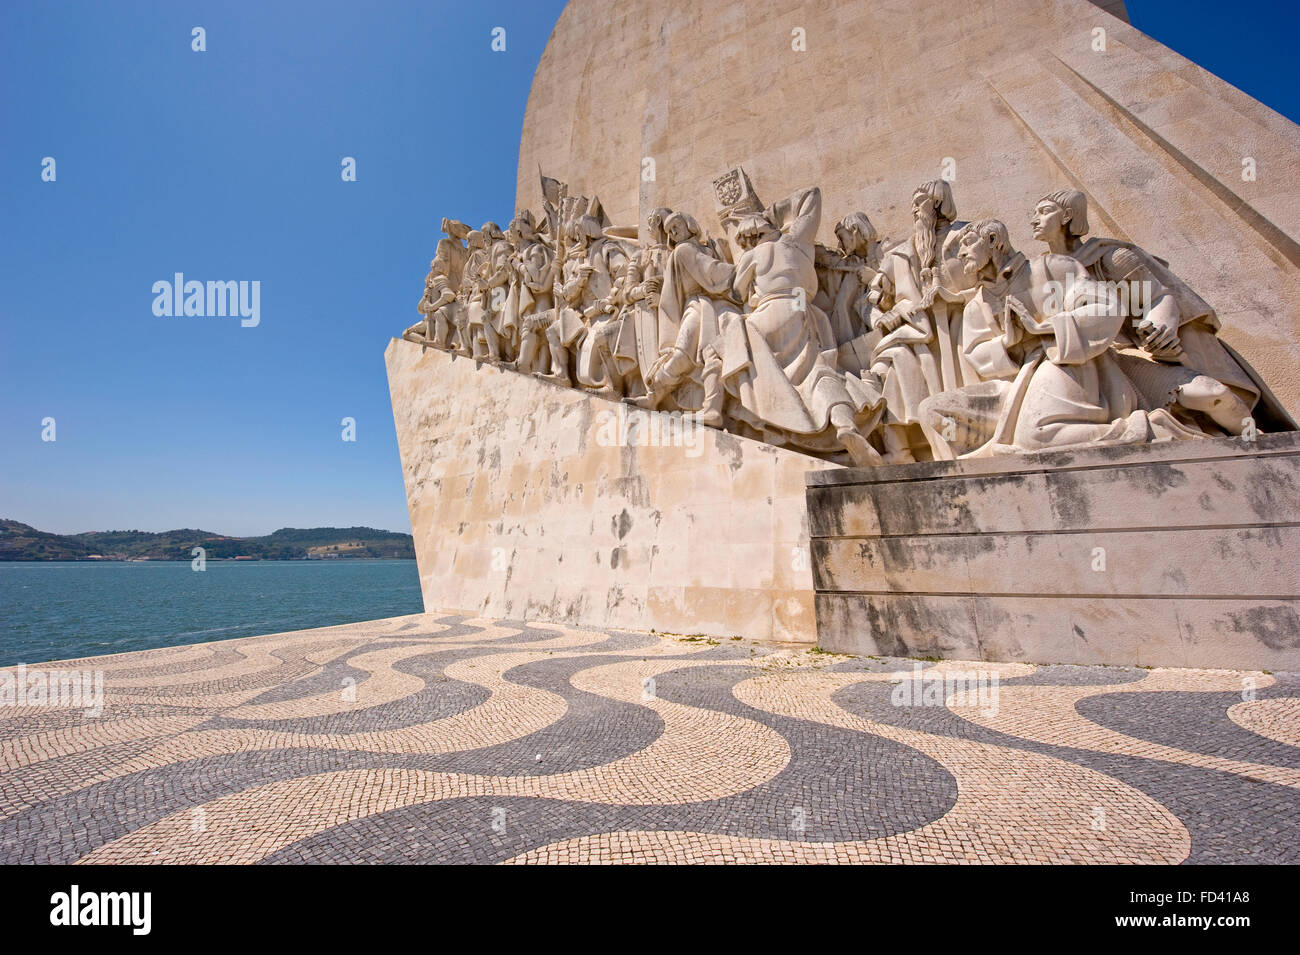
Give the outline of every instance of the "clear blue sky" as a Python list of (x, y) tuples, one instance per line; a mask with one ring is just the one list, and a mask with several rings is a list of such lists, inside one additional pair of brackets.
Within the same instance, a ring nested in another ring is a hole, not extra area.
[[(6, 0), (0, 13), (0, 173), (0, 289), (0, 514), (54, 532), (192, 527), (233, 534), (262, 534), (282, 526), (355, 525), (409, 530), (382, 356), (388, 338), (411, 323), (444, 213), (476, 223), (511, 217), (519, 134), (532, 73), (563, 4), (560, 0), (519, 2), (319, 3), (35, 3)], [(1294, 119), (1300, 118), (1300, 93), (1287, 71), (1300, 16), (1294, 4), (1129, 0), (1133, 24)], [(237, 318), (158, 318), (152, 313), (153, 283), (181, 271), (188, 279), (261, 281), (260, 326), (242, 329)], [(358, 182), (341, 181), (340, 161), (355, 156)], [(191, 51), (191, 28), (205, 27), (207, 51)], [(344, 416), (356, 418), (357, 442), (340, 440)], [(57, 182), (41, 182), (41, 161), (56, 159)], [(504, 54), (489, 47), (496, 25), (507, 28)], [(40, 440), (44, 417), (56, 419), (57, 441)]]

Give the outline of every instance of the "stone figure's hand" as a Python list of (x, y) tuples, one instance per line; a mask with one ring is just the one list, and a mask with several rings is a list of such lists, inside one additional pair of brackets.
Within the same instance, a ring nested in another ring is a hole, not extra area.
[(663, 282), (662, 277), (649, 277), (644, 280), (643, 285), (644, 290), (649, 294), (660, 294)]
[(905, 305), (895, 307), (882, 315), (878, 320), (877, 327), (885, 334), (891, 333), (900, 327), (910, 315), (912, 310)]
[(1166, 360), (1176, 360), (1182, 355), (1182, 347), (1177, 331), (1170, 323), (1148, 318), (1137, 325), (1136, 329), (1142, 348), (1156, 358)]

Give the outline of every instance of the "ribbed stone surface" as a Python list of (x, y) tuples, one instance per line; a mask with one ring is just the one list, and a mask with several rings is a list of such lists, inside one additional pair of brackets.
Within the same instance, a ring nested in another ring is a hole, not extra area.
[(826, 648), (856, 653), (953, 656), (1010, 661), (1300, 669), (1300, 433), (1261, 436), (1255, 442), (1228, 439), (860, 470), (809, 476), (808, 496), (820, 644)]

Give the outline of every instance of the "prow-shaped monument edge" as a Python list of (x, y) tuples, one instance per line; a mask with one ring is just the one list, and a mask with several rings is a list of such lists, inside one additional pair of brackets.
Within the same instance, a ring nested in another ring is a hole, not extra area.
[(646, 410), (403, 339), (393, 339), (385, 354), (425, 610), (453, 610), (509, 619), (533, 619), (592, 627), (804, 642), (815, 640), (812, 578), (808, 549), (804, 475), (810, 470), (837, 468), (833, 463), (689, 422), (679, 415)]

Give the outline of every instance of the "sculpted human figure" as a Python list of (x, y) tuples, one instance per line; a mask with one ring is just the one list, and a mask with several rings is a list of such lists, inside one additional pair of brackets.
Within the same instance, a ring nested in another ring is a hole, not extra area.
[(734, 237), (743, 251), (736, 265), (732, 289), (747, 305), (746, 313), (725, 317), (719, 338), (705, 350), (704, 404), (694, 420), (717, 427), (724, 422), (723, 412), (763, 434), (767, 440), (823, 452), (845, 450), (858, 466), (878, 465), (880, 458), (859, 429), (863, 423), (876, 421), (870, 398), (836, 366), (836, 345), (827, 315), (812, 303), (818, 289), (813, 250), (821, 216), (820, 189), (802, 189), (760, 214), (750, 212), (738, 218)]
[(540, 241), (526, 243), (519, 259), (518, 275), (519, 281), (519, 302), (517, 312), (519, 324), (520, 342), (517, 360), (508, 366), (525, 373), (544, 372), (547, 359), (546, 342), (546, 330), (554, 322), (555, 261), (550, 249)]
[(468, 254), (465, 263), (460, 292), (458, 296), (459, 307), (456, 324), (458, 329), (459, 349), (466, 354), (477, 358), (484, 356), (485, 344), (484, 324), (488, 314), (488, 305), (485, 293), (489, 255), (486, 237), (480, 230), (471, 230), (467, 237)]
[(614, 358), (623, 377), (625, 395), (643, 396), (646, 390), (641, 371), (652, 366), (660, 351), (659, 303), (667, 260), (670, 250), (664, 223), (672, 213), (671, 209), (661, 207), (651, 211), (646, 220), (647, 242), (639, 247), (630, 260), (623, 279), (623, 321), (614, 350)]
[(475, 315), (476, 322), (470, 322), (474, 357), (499, 362), (502, 358), (502, 333), (511, 276), (510, 263), (513, 246), (496, 223), (488, 220), (479, 230), (484, 238), (486, 254), (479, 268), (479, 298), (481, 314)]
[(593, 347), (595, 340), (588, 334), (594, 327), (598, 335), (603, 334), (615, 308), (611, 296), (614, 284), (614, 274), (621, 269), (626, 256), (617, 243), (604, 237), (598, 221), (592, 216), (584, 215), (570, 225), (568, 236), (568, 252), (557, 293), (558, 315), (546, 331), (552, 362), (551, 372), (544, 377), (565, 384), (572, 384), (568, 367), (569, 354), (577, 355), (574, 372), (580, 387), (608, 392), (612, 389)]
[(1166, 411), (1143, 411), (1136, 387), (1123, 371), (1112, 347), (1124, 321), (1105, 291), (1074, 258), (1048, 253), (1031, 260), (1012, 248), (1005, 225), (990, 218), (967, 225), (960, 235), (959, 255), (968, 274), (978, 283), (963, 312), (960, 345), (977, 378), (974, 383), (929, 397), (921, 403), (920, 415), (936, 459), (1203, 436), (1184, 426)]
[(1124, 365), (1132, 377), (1142, 376), (1149, 401), (1203, 427), (1235, 435), (1241, 434), (1264, 392), (1270, 426), (1295, 426), (1250, 367), (1218, 339), (1219, 322), (1214, 310), (1169, 269), (1166, 263), (1132, 243), (1106, 238), (1082, 239), (1089, 231), (1086, 196), (1078, 190), (1064, 190), (1042, 197), (1031, 214), (1030, 223), (1035, 238), (1046, 243), (1052, 253), (1070, 256), (1082, 264), (1092, 278), (1107, 284), (1124, 319), (1116, 344), (1122, 347), (1139, 348), (1159, 364), (1129, 360)]
[(453, 347), (452, 340), (456, 328), (457, 294), (460, 289), (467, 250), (461, 243), (470, 231), (468, 225), (445, 217), (441, 225), (445, 237), (439, 241), (426, 281), (426, 291), (416, 309), (424, 316), (424, 320), (407, 329), (403, 337), (424, 342), (445, 350)]
[(838, 344), (846, 343), (869, 329), (863, 327), (858, 304), (877, 274), (881, 259), (879, 235), (865, 213), (856, 212), (841, 219), (834, 227), (839, 249), (833, 250), (817, 244), (816, 257), (818, 288), (815, 302), (829, 317), (832, 330)]
[(721, 316), (737, 312), (736, 304), (730, 299), (735, 268), (720, 258), (714, 245), (706, 239), (697, 221), (687, 213), (674, 212), (663, 223), (670, 251), (665, 262), (658, 305), (658, 332), (659, 352), (648, 368), (643, 365), (642, 374), (648, 394), (637, 404), (653, 409), (693, 410), (699, 407), (697, 399), (684, 393), (686, 384), (700, 381), (704, 363), (704, 351), (719, 334)]
[(611, 285), (609, 291), (594, 307), (595, 312), (578, 354), (577, 375), (580, 384), (608, 398), (621, 398), (627, 394), (627, 373), (635, 368), (635, 343), (631, 336), (635, 334), (628, 320), (628, 311), (634, 306), (628, 297), (632, 288), (628, 274), (634, 272), (633, 259), (625, 251), (621, 256), (610, 256), (609, 263)]
[(928, 443), (920, 426), (919, 406), (927, 396), (961, 386), (969, 376), (958, 345), (963, 294), (972, 285), (957, 258), (957, 241), (963, 223), (956, 221), (956, 209), (949, 183), (934, 179), (919, 186), (912, 196), (914, 236), (887, 252), (864, 303), (870, 325), (882, 335), (872, 352), (870, 370), (880, 381), (886, 404), (881, 427), (886, 463), (908, 463), (928, 453)]
[[(506, 230), (506, 237), (511, 249), (507, 263), (509, 278), (508, 291), (498, 324), (500, 340), (504, 358), (512, 363), (517, 362), (522, 344), (524, 318), (536, 312), (536, 302), (525, 279), (525, 259), (529, 258), (535, 247), (539, 250), (543, 260), (548, 260), (550, 249), (540, 240), (534, 218), (528, 209), (519, 211)], [(549, 300), (550, 288), (548, 283), (547, 296)]]

